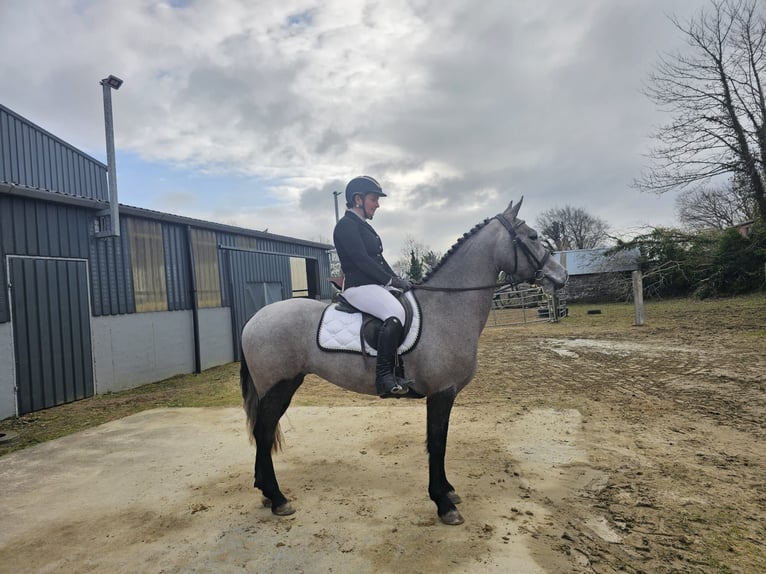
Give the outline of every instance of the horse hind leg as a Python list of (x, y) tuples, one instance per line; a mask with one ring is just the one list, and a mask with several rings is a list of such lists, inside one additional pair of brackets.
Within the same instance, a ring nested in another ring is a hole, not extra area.
[(256, 454), (254, 470), (254, 487), (259, 488), (270, 503), (272, 512), (276, 515), (284, 516), (292, 514), (294, 510), (280, 489), (275, 473), (272, 457), (272, 451), (277, 450), (280, 445), (281, 433), (279, 429), (279, 420), (287, 409), (294, 394), (303, 381), (304, 375), (301, 374), (292, 379), (281, 380), (276, 384), (261, 398), (256, 400), (257, 405), (251, 405), (249, 409), (252, 427), (252, 434), (256, 444)]
[(437, 512), (442, 522), (449, 525), (460, 525), (465, 521), (455, 505), (462, 501), (446, 477), (445, 464), (446, 447), (450, 414), (456, 395), (456, 390), (452, 387), (443, 391), (429, 396), (427, 400), (427, 445), (429, 456), (429, 496), (437, 506)]

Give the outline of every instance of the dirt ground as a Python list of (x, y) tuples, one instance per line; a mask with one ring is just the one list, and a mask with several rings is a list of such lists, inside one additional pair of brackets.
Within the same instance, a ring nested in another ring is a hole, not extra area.
[(275, 457), (278, 479), (298, 511), (292, 517), (278, 518), (262, 507), (252, 485), (252, 450), (245, 436), (241, 409), (227, 408), (150, 410), (0, 458), (0, 571), (157, 572), (466, 572), (577, 573), (766, 572), (766, 297), (745, 304), (697, 305), (647, 315), (647, 325), (635, 328), (617, 307), (603, 306), (601, 315), (579, 315), (558, 324), (489, 328), (481, 338), (478, 376), (456, 401), (448, 446), (447, 472), (463, 501), (460, 508), (467, 522), (454, 528), (440, 524), (427, 493), (424, 402), (384, 401), (348, 393), (309, 377), (283, 421), (287, 448)]

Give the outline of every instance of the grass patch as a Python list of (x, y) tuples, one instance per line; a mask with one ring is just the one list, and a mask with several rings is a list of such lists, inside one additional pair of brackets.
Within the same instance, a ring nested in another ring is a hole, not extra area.
[(0, 447), (0, 456), (37, 444), (71, 434), (149, 409), (168, 407), (231, 407), (242, 406), (238, 375), (239, 363), (231, 363), (226, 365), (215, 367), (198, 374), (181, 375), (121, 392), (106, 394), (0, 421), (0, 432), (12, 431), (18, 434), (18, 439), (8, 445)]

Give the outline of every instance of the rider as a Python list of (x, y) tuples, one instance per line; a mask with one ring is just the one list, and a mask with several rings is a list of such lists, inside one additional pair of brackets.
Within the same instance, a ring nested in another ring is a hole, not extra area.
[(370, 176), (360, 176), (351, 180), (347, 185), (345, 192), (347, 211), (335, 226), (333, 238), (344, 276), (344, 298), (354, 307), (383, 321), (378, 338), (376, 373), (376, 392), (382, 398), (394, 397), (407, 394), (412, 381), (395, 376), (396, 353), (400, 340), (405, 320), (405, 310), (390, 290), (408, 291), (413, 283), (398, 277), (382, 256), (383, 247), (380, 238), (367, 220), (372, 220), (375, 212), (379, 206), (379, 197), (387, 197), (378, 182)]

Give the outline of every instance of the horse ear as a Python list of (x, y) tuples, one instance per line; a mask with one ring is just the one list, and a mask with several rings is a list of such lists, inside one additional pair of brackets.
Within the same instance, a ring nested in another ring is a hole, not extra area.
[(512, 200), (504, 213), (505, 217), (510, 221), (514, 221), (518, 215), (521, 206), (523, 201), (523, 195), (518, 203), (514, 206)]

